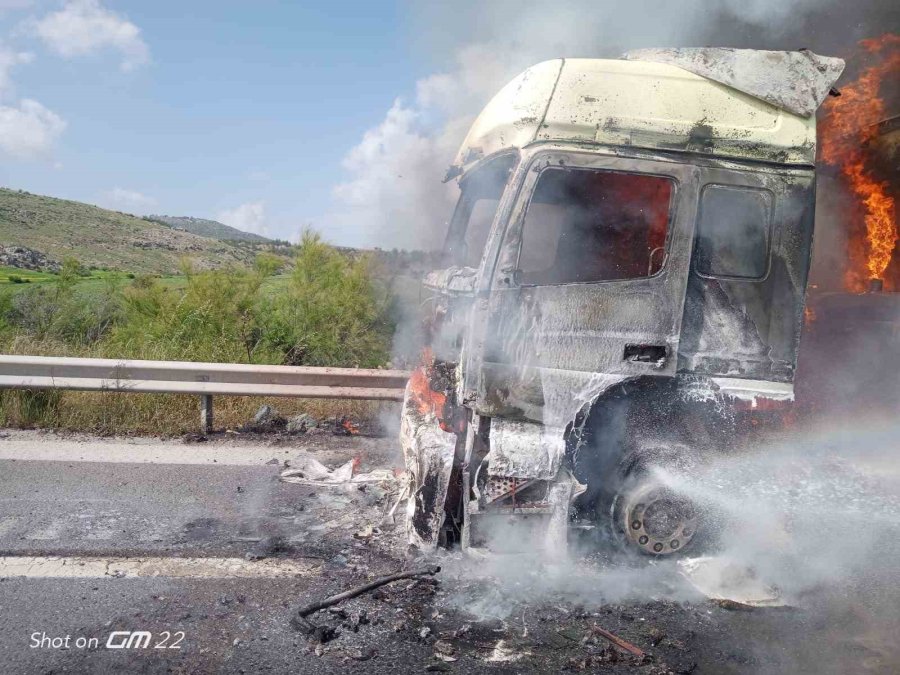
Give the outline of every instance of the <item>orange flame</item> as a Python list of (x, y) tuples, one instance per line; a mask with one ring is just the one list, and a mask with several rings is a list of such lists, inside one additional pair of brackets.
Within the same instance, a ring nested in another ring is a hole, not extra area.
[(878, 180), (867, 165), (866, 144), (874, 138), (877, 124), (886, 117), (884, 100), (880, 96), (881, 82), (894, 80), (900, 67), (900, 35), (887, 34), (878, 38), (860, 41), (860, 46), (878, 62), (865, 69), (855, 81), (841, 89), (841, 96), (829, 100), (825, 105), (826, 114), (821, 127), (821, 157), (826, 163), (839, 167), (848, 186), (862, 208), (864, 225), (856, 237), (851, 231), (848, 243), (849, 264), (844, 283), (851, 292), (862, 292), (866, 290), (870, 279), (882, 279), (891, 261), (898, 238), (894, 200), (888, 193), (888, 183)]
[(437, 418), (442, 429), (446, 431), (453, 431), (445, 421), (445, 408), (447, 400), (446, 394), (433, 390), (431, 384), (431, 373), (434, 366), (434, 357), (429, 347), (423, 350), (421, 364), (414, 370), (410, 378), (410, 389), (411, 397), (420, 413), (424, 415), (432, 414)]
[(351, 435), (355, 435), (359, 434), (359, 427), (348, 418), (344, 418), (341, 422), (341, 425), (346, 432)]
[(810, 326), (815, 322), (816, 318), (816, 312), (807, 304), (804, 309), (804, 321), (805, 325)]

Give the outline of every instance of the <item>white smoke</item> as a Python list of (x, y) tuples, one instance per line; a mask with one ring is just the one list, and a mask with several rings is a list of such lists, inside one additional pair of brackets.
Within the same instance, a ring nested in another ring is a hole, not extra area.
[(900, 454), (900, 429), (892, 422), (871, 417), (861, 424), (821, 425), (816, 434), (809, 427), (778, 443), (768, 444), (746, 454), (720, 458), (686, 475), (661, 475), (662, 479), (704, 509), (717, 521), (717, 548), (725, 555), (754, 569), (760, 577), (779, 588), (787, 602), (802, 604), (804, 594), (825, 585), (842, 584), (862, 579), (871, 584), (895, 585), (896, 571), (886, 576), (879, 561), (894, 559), (899, 552), (897, 536), (900, 532), (900, 471), (895, 460)]
[[(818, 425), (817, 434), (807, 428), (781, 442), (765, 444), (677, 475), (658, 471), (656, 475), (701, 508), (710, 533), (702, 545), (703, 553), (719, 556), (775, 590), (783, 603), (808, 608), (826, 599), (833, 605), (830, 589), (856, 588), (897, 601), (900, 573), (893, 562), (900, 553), (900, 473), (896, 460), (900, 450), (900, 431), (894, 422), (872, 418), (857, 424)], [(583, 549), (572, 539), (569, 560), (543, 559), (540, 554), (542, 538), (530, 539), (520, 527), (514, 545), (509, 545), (509, 524), (502, 522), (480, 533), (494, 550), (524, 552), (467, 556), (454, 552), (443, 555), (444, 574), (458, 582), (449, 600), (455, 605), (481, 618), (506, 618), (522, 609), (522, 603), (567, 600), (592, 608), (609, 603), (646, 601), (651, 599), (700, 600), (704, 597), (682, 576), (677, 559), (641, 560), (596, 550), (590, 541)]]
[(471, 122), (495, 92), (519, 72), (540, 61), (560, 57), (614, 57), (633, 47), (729, 45), (724, 25), (734, 34), (736, 25), (756, 30), (759, 48), (769, 47), (797, 23), (797, 15), (830, 5), (832, 1), (721, 0), (713, 3), (639, 0), (625, 4), (608, 0), (576, 0), (552, 5), (515, 3), (507, 0), (485, 3), (465, 0), (453, 3), (420, 3), (416, 5), (418, 33), (438, 60), (449, 66), (418, 81), (411, 100), (397, 99), (379, 124), (370, 129), (342, 161), (349, 178), (334, 189), (336, 208), (328, 217), (327, 227), (340, 240), (368, 246), (438, 249), (456, 196), (456, 187), (440, 182)]

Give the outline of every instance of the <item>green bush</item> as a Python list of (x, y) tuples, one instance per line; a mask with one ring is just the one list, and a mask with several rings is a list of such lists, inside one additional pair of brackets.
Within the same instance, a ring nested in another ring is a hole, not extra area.
[[(186, 264), (177, 280), (142, 275), (112, 276), (84, 281), (77, 261), (67, 259), (57, 279), (22, 289), (0, 288), (0, 350), (11, 353), (145, 359), (374, 367), (386, 364), (392, 335), (391, 294), (378, 279), (382, 277), (369, 258), (348, 256), (322, 242), (316, 234), (306, 233), (299, 245), (282, 255), (260, 252), (253, 267), (198, 271)], [(53, 391), (0, 391), (0, 425), (40, 426), (110, 432), (145, 431), (168, 433), (193, 427), (197, 411), (172, 397)], [(235, 423), (243, 422), (258, 406), (258, 399), (224, 399), (217, 411)], [(351, 404), (330, 402), (328, 411)], [(313, 403), (303, 402), (304, 410)]]
[(103, 338), (121, 316), (121, 294), (119, 288), (109, 281), (100, 292), (87, 296), (77, 289), (75, 279), (62, 274), (55, 283), (37, 285), (14, 295), (3, 309), (5, 323), (19, 332), (23, 332), (37, 340), (50, 339), (80, 347), (94, 344)]
[[(352, 259), (322, 241), (316, 234), (306, 233), (290, 259), (264, 252), (258, 255), (253, 267), (197, 271), (185, 263), (181, 282), (175, 285), (150, 276), (139, 275), (128, 281), (113, 276), (83, 284), (78, 262), (67, 258), (56, 281), (0, 296), (0, 335), (9, 348), (26, 349), (32, 353), (74, 353), (119, 358), (374, 367), (383, 365), (388, 358), (392, 326), (388, 291), (376, 282), (371, 260), (364, 256)], [(294, 266), (288, 275), (276, 276), (290, 260)]]
[(254, 339), (258, 323), (255, 308), (260, 287), (265, 277), (260, 273), (237, 269), (197, 272), (187, 269), (186, 273), (186, 287), (182, 290), (167, 289), (157, 280), (147, 277), (138, 277), (124, 292), (124, 318), (111, 333), (103, 350), (125, 358), (208, 361), (251, 362), (255, 360), (258, 339)]
[(19, 284), (25, 283), (27, 281), (18, 275), (9, 275), (8, 280), (10, 283)]
[(350, 260), (311, 232), (306, 232), (296, 250), (295, 265), (288, 284), (282, 292), (264, 298), (260, 318), (262, 342), (279, 354), (281, 363), (293, 365), (375, 367), (383, 364), (388, 359), (391, 328), (387, 315), (388, 302), (387, 293), (373, 284), (371, 262), (367, 257)]

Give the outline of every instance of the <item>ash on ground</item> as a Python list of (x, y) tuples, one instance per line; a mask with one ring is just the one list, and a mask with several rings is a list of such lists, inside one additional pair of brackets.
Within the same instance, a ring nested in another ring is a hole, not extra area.
[[(708, 499), (734, 499), (736, 483), (744, 484), (742, 498), (755, 506), (740, 520), (736, 501), (730, 526), (756, 549), (728, 540), (714, 554), (728, 557), (751, 578), (756, 574), (785, 601), (764, 607), (715, 595), (691, 580), (680, 562), (627, 555), (599, 546), (592, 532), (573, 533), (568, 561), (542, 560), (539, 555), (448, 551), (412, 552), (407, 548), (402, 505), (392, 512), (402, 491), (402, 477), (380, 482), (338, 485), (293, 485), (300, 501), (312, 505), (295, 522), (299, 531), (288, 539), (295, 551), (315, 547), (322, 557), (322, 597), (341, 592), (378, 576), (432, 562), (443, 566), (437, 578), (399, 581), (309, 617), (326, 631), (303, 648), (335, 666), (388, 658), (394, 648), (417, 653), (425, 670), (451, 672), (533, 672), (605, 670), (642, 673), (895, 672), (900, 665), (900, 649), (893, 638), (900, 624), (893, 609), (900, 595), (891, 559), (878, 555), (878, 536), (835, 541), (842, 526), (859, 526), (858, 517), (870, 507), (878, 514), (871, 522), (883, 537), (896, 539), (897, 521), (890, 492), (898, 485), (882, 463), (855, 461), (834, 438), (816, 457), (803, 447), (786, 459), (785, 448), (764, 449), (758, 456), (715, 467), (700, 483)], [(353, 438), (360, 449), (358, 472), (400, 467), (391, 439)], [(325, 450), (330, 443), (323, 436), (319, 449), (306, 448), (332, 470), (353, 458)], [(753, 527), (763, 511), (781, 526), (768, 537)], [(833, 497), (837, 501), (825, 521), (819, 507)], [(893, 428), (881, 434), (882, 446), (893, 448)], [(638, 650), (633, 652), (610, 641), (605, 632)], [(818, 548), (814, 523), (824, 523)]]

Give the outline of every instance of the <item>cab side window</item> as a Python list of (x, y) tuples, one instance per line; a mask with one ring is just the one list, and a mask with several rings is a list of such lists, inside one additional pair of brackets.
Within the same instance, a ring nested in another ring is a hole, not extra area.
[(703, 188), (697, 231), (695, 258), (695, 270), (704, 276), (752, 280), (760, 280), (767, 275), (772, 203), (772, 194), (763, 189), (711, 184)]
[(518, 267), (522, 285), (547, 285), (641, 278), (656, 274), (664, 263), (666, 242), (675, 185), (671, 179), (658, 176), (592, 169), (549, 168), (541, 173), (525, 216)]

